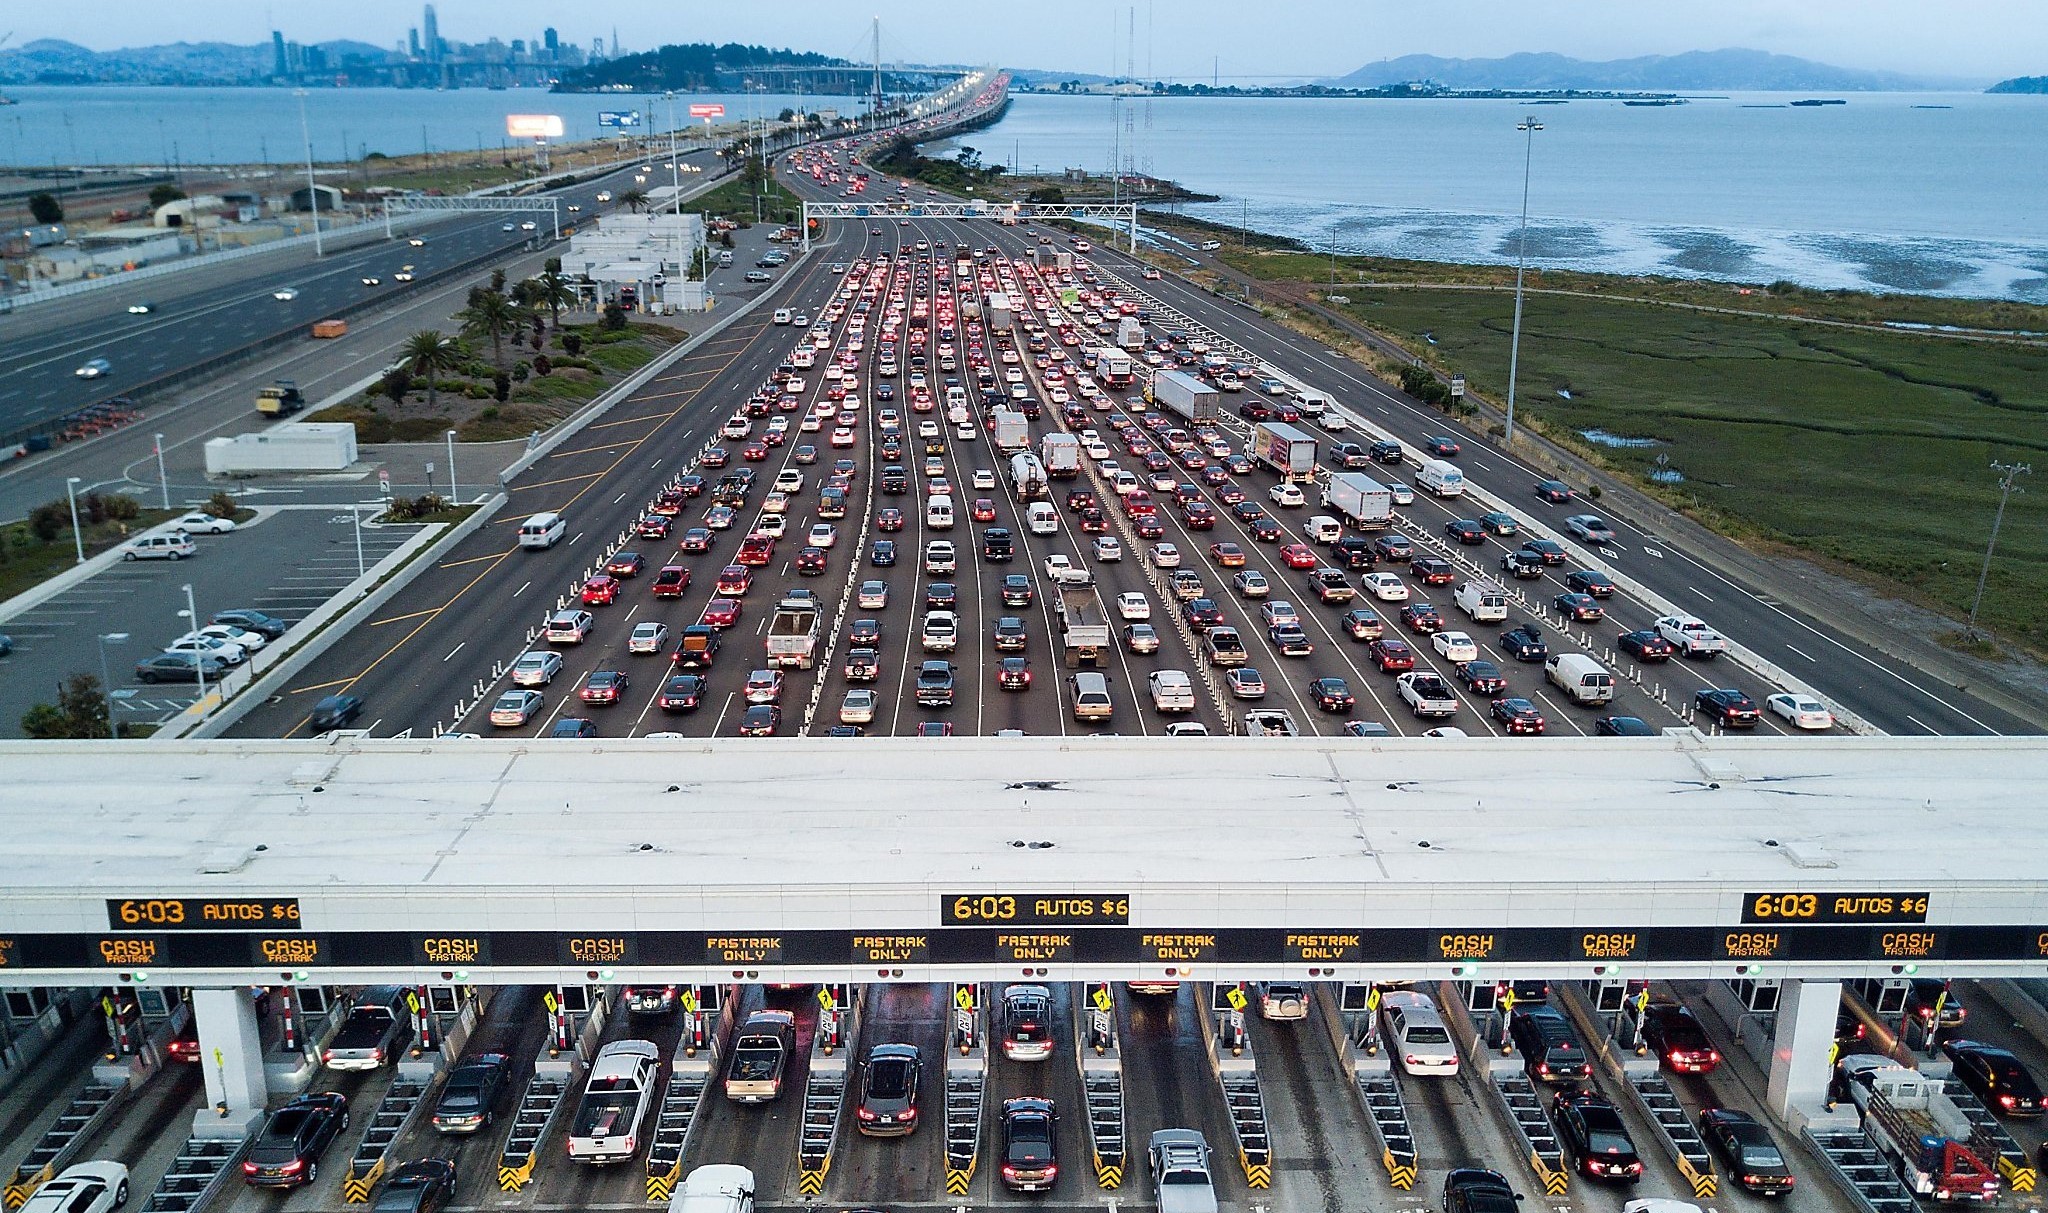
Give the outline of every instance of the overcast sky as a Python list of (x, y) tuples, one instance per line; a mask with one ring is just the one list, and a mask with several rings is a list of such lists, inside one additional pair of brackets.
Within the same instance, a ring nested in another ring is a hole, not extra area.
[[(1740, 46), (1800, 56), (1844, 66), (1985, 79), (2048, 73), (2048, 7), (2038, 0), (1577, 0), (1562, 5), (1480, 0), (1448, 5), (1386, 0), (1283, 0), (1253, 5), (1240, 0), (1027, 0), (985, 4), (946, 0), (782, 0), (774, 3), (680, 4), (673, 0), (616, 0), (600, 5), (549, 0), (443, 0), (437, 6), (442, 35), (455, 40), (530, 37), (549, 24), (581, 46), (613, 29), (628, 52), (668, 42), (744, 41), (853, 57), (866, 55), (870, 16), (881, 16), (884, 58), (1103, 72), (1122, 66), (1128, 7), (1136, 3), (1136, 65), (1154, 76), (1209, 76), (1214, 56), (1224, 78), (1340, 75), (1374, 60), (1413, 53), (1480, 58), (1542, 49), (1595, 59)], [(421, 21), (421, 6), (411, 0), (364, 0), (322, 5), (176, 0), (69, 0), (9, 6), (16, 44), (43, 37), (63, 38), (99, 49), (182, 40), (264, 41), (273, 24), (301, 43), (348, 37), (391, 46)]]

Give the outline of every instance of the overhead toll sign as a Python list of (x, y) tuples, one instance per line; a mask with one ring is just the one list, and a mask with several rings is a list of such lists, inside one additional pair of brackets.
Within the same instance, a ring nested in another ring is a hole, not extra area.
[(1925, 923), (1931, 895), (1926, 892), (1877, 892), (1859, 893), (1765, 892), (1748, 894), (1744, 897), (1743, 920), (1745, 924), (1778, 923)]
[(295, 930), (300, 928), (299, 904), (297, 898), (109, 898), (106, 902), (109, 929), (116, 931), (207, 931), (231, 929)]
[(1128, 894), (1073, 895), (1022, 893), (948, 894), (941, 899), (941, 921), (946, 925), (978, 925), (1091, 926), (1126, 925), (1130, 920), (1130, 898)]

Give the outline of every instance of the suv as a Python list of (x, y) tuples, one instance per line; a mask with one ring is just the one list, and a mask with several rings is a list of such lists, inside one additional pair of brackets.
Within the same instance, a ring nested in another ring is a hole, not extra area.
[(545, 638), (549, 644), (581, 644), (586, 640), (594, 623), (594, 617), (589, 611), (570, 609), (555, 612), (549, 619), (546, 626)]
[(856, 1110), (856, 1128), (864, 1136), (904, 1136), (914, 1132), (918, 1122), (918, 1093), (921, 1071), (920, 1052), (915, 1046), (904, 1044), (885, 1044), (872, 1047), (863, 1070), (861, 1094)]
[(917, 703), (922, 706), (935, 707), (950, 707), (954, 699), (954, 667), (944, 660), (928, 660), (922, 663), (917, 677), (915, 695)]
[(1029, 577), (1022, 574), (1008, 574), (1003, 577), (1000, 590), (1002, 605), (1012, 607), (1027, 607), (1032, 604), (1034, 595)]
[(1056, 1154), (1057, 1122), (1053, 1101), (1045, 1098), (1021, 1097), (1007, 1100), (1002, 1104), (1003, 1128), (1001, 1152), (1001, 1175), (1004, 1186), (1013, 1191), (1047, 1191), (1056, 1184), (1058, 1173)]
[(1587, 1052), (1572, 1024), (1559, 1010), (1546, 1005), (1518, 1011), (1510, 1017), (1509, 1036), (1532, 1076), (1542, 1082), (1567, 1086), (1590, 1079), (1591, 1068)]
[(1015, 985), (1005, 989), (1002, 1013), (1002, 1053), (1012, 1061), (1045, 1061), (1053, 1056), (1053, 1015), (1050, 992), (1047, 987), (1034, 985)]
[(347, 1099), (337, 1092), (299, 1095), (272, 1114), (244, 1158), (242, 1169), (245, 1182), (252, 1186), (289, 1188), (313, 1183), (317, 1176), (317, 1165), (322, 1154), (348, 1122)]

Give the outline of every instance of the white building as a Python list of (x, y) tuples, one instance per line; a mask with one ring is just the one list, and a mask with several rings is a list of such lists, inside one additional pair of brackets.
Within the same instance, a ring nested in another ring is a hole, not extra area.
[(619, 287), (632, 286), (641, 302), (664, 304), (667, 311), (696, 311), (708, 306), (702, 281), (689, 281), (686, 271), (697, 251), (707, 246), (702, 216), (652, 210), (645, 214), (611, 214), (572, 235), (568, 252), (562, 258), (564, 275), (584, 278), (597, 285), (603, 298), (615, 298)]

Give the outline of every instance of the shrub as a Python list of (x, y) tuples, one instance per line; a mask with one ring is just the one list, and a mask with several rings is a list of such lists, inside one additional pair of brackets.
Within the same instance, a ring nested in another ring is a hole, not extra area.
[(386, 373), (379, 382), (379, 391), (395, 404), (402, 404), (412, 385), (410, 373), (404, 367), (397, 367)]
[(562, 336), (562, 346), (567, 353), (572, 356), (580, 354), (583, 344), (583, 337), (577, 333), (567, 333)]
[(502, 403), (506, 402), (509, 398), (511, 387), (511, 378), (506, 372), (498, 372), (493, 378), (493, 394), (496, 400)]
[(31, 513), (29, 519), (30, 530), (41, 543), (47, 544), (53, 542), (68, 526), (69, 509), (67, 502), (52, 502), (35, 508)]
[(234, 498), (224, 490), (213, 494), (204, 507), (207, 512), (217, 518), (232, 518), (239, 508)]
[(514, 365), (511, 373), (513, 381), (522, 383), (527, 380), (531, 372), (530, 364), (522, 360)]
[(538, 375), (544, 377), (552, 373), (553, 364), (549, 356), (543, 353), (536, 356), (532, 363), (533, 371)]
[(606, 332), (615, 332), (624, 330), (627, 324), (624, 311), (617, 303), (610, 303), (605, 306), (600, 324), (602, 329)]
[(479, 412), (477, 419), (483, 421), (494, 421), (502, 414), (498, 406), (493, 405), (486, 407)]
[(130, 521), (139, 517), (141, 510), (140, 504), (131, 496), (115, 494), (107, 496), (104, 503), (106, 517), (116, 521)]

